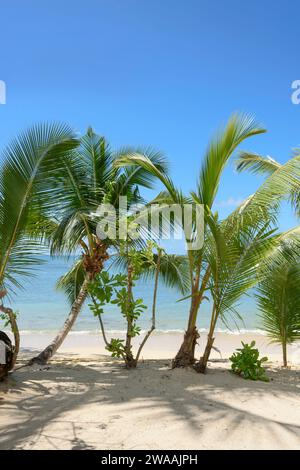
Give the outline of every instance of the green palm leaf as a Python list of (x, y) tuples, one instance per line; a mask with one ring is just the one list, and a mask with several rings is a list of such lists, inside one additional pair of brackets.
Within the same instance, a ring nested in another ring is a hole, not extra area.
[(284, 241), (280, 249), (272, 255), (272, 259), (266, 272), (264, 277), (260, 282), (257, 289), (256, 298), (260, 314), (260, 325), (267, 333), (271, 343), (277, 343), (282, 345), (283, 359), (283, 365), (287, 367), (287, 345), (300, 340), (300, 262), (299, 257), (300, 253), (299, 242), (296, 248), (294, 243), (292, 247)]
[(236, 161), (236, 169), (240, 172), (245, 171), (249, 171), (255, 174), (269, 175), (281, 167), (281, 164), (272, 158), (268, 156), (267, 157), (263, 157), (257, 154), (248, 152), (241, 152), (239, 156)]
[(53, 190), (46, 176), (55, 166), (60, 168), (60, 163), (64, 156), (78, 145), (73, 132), (66, 124), (42, 124), (34, 127), (23, 133), (6, 148), (3, 153), (3, 166), (0, 176), (0, 282), (1, 286), (7, 282), (16, 285), (20, 284), (16, 276), (23, 275), (36, 265), (38, 259), (36, 255), (39, 249), (38, 243), (33, 236), (34, 232), (40, 232), (39, 237), (42, 231), (49, 232), (49, 223), (43, 230), (40, 223), (37, 228), (37, 213), (47, 219), (47, 204)]
[(219, 133), (216, 138), (212, 140), (205, 155), (203, 163), (200, 172), (199, 181), (197, 187), (197, 194), (199, 202), (206, 205), (211, 208), (218, 190), (220, 179), (223, 171), (230, 157), (242, 141), (248, 138), (265, 132), (265, 130), (258, 125), (252, 117), (245, 114), (234, 114), (229, 120), (223, 132)]
[(83, 266), (83, 262), (82, 258), (77, 259), (70, 269), (70, 270), (58, 279), (56, 286), (57, 290), (61, 291), (65, 294), (69, 301), (71, 306), (73, 304), (78, 295), (84, 281), (85, 277), (85, 272)]

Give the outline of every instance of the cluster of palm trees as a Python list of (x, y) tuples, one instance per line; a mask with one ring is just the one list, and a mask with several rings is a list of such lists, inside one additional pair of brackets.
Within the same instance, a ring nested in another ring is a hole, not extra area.
[[(249, 115), (235, 114), (210, 143), (203, 158), (195, 190), (185, 195), (169, 177), (167, 162), (163, 155), (150, 148), (124, 148), (116, 152), (112, 151), (104, 137), (95, 134), (91, 127), (80, 139), (68, 125), (58, 124), (36, 126), (18, 137), (3, 151), (0, 179), (0, 309), (8, 318), (18, 342), (18, 332), (14, 314), (5, 304), (5, 298), (14, 296), (17, 289), (21, 288), (22, 276), (28, 276), (41, 261), (40, 254), (49, 250), (52, 256), (77, 256), (74, 265), (58, 282), (70, 300), (71, 308), (61, 329), (51, 344), (30, 362), (46, 363), (55, 354), (74, 324), (89, 293), (89, 288), (107, 264), (110, 257), (121, 257), (119, 241), (111, 238), (101, 239), (97, 236), (97, 209), (101, 203), (109, 203), (118, 210), (119, 196), (127, 196), (128, 209), (132, 203), (145, 203), (139, 188), (152, 188), (157, 180), (165, 187), (153, 201), (162, 205), (196, 203), (204, 206), (204, 243), (202, 248), (187, 251), (186, 256), (167, 256), (159, 269), (147, 270), (147, 274), (158, 275), (168, 284), (181, 290), (190, 300), (186, 329), (182, 344), (173, 362), (173, 367), (192, 366), (199, 372), (204, 372), (213, 346), (215, 329), (218, 321), (228, 322), (228, 317), (240, 315), (236, 306), (241, 297), (254, 287), (264, 327), (272, 339), (282, 344), (284, 365), (287, 365), (287, 344), (300, 338), (300, 245), (300, 228), (281, 233), (275, 228), (281, 202), (288, 199), (298, 212), (300, 205), (300, 156), (297, 152), (288, 162), (282, 165), (272, 159), (246, 152), (240, 153), (237, 162), (237, 170), (265, 174), (266, 178), (257, 191), (246, 200), (225, 219), (221, 220), (214, 210), (214, 204), (223, 171), (232, 155), (244, 140), (265, 132)], [(206, 346), (200, 359), (195, 359), (195, 348), (199, 335), (197, 323), (203, 301), (208, 298), (211, 305), (211, 317)], [(192, 220), (190, 234), (184, 231), (187, 241), (199, 236), (196, 221)], [(128, 240), (129, 245), (141, 250), (134, 240)]]

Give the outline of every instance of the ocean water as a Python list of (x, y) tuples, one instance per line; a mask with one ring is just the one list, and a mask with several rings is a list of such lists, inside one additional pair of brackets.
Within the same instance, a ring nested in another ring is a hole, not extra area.
[[(12, 307), (19, 312), (18, 320), (20, 329), (23, 333), (29, 332), (42, 333), (54, 333), (60, 328), (69, 311), (70, 306), (63, 293), (56, 291), (55, 285), (58, 278), (68, 270), (73, 260), (67, 261), (45, 257), (45, 264), (39, 267), (34, 278), (29, 278), (23, 281), (24, 290), (18, 291), (11, 301)], [(166, 287), (161, 281), (158, 288), (157, 311), (157, 332), (182, 332), (186, 326), (189, 307), (189, 299), (179, 302), (178, 301), (182, 296), (178, 291)], [(229, 328), (221, 322), (217, 325), (217, 330), (235, 333), (246, 330), (259, 330), (259, 320), (256, 314), (257, 310), (253, 298), (247, 296), (239, 305), (238, 310), (244, 321), (237, 320), (237, 324), (228, 318)], [(151, 320), (152, 294), (153, 282), (138, 282), (134, 290), (135, 297), (142, 297), (148, 308), (140, 318), (139, 325), (143, 330), (147, 329)], [(97, 333), (99, 329), (99, 323), (90, 310), (87, 302), (72, 331), (79, 332)], [(109, 305), (105, 310), (103, 317), (107, 330), (111, 332), (120, 332), (125, 330), (125, 323), (117, 306)], [(208, 328), (211, 308), (211, 302), (204, 301), (198, 319), (198, 326), (201, 331)]]

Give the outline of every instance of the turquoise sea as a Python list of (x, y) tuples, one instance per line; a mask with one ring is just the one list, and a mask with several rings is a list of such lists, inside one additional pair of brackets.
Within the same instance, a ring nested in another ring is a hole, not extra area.
[[(65, 273), (73, 260), (66, 261), (59, 259), (51, 259), (45, 256), (45, 264), (37, 269), (35, 278), (29, 278), (23, 283), (24, 290), (18, 291), (11, 301), (13, 308), (19, 312), (19, 327), (22, 332), (36, 332), (44, 333), (57, 331), (62, 324), (69, 310), (68, 302), (62, 293), (56, 291), (55, 284), (58, 278)], [(189, 306), (189, 300), (177, 302), (183, 296), (177, 291), (166, 287), (160, 282), (158, 293), (157, 316), (157, 332), (174, 332), (184, 330), (186, 324)], [(259, 320), (256, 314), (257, 309), (252, 297), (246, 297), (240, 304), (238, 309), (243, 318), (244, 323), (238, 320), (238, 327), (232, 321), (228, 321), (232, 332), (238, 332), (238, 328), (245, 330), (259, 330)], [(143, 298), (148, 307), (140, 321), (141, 328), (146, 329), (150, 322), (152, 299), (152, 282), (139, 282), (135, 288), (135, 295)], [(74, 331), (94, 333), (98, 331), (98, 319), (94, 317), (89, 308), (87, 302), (74, 327)], [(107, 307), (103, 317), (108, 331), (124, 331), (125, 327), (123, 319), (117, 307), (112, 305)], [(211, 304), (207, 301), (202, 304), (198, 322), (199, 329), (204, 329), (208, 327)], [(220, 323), (217, 330), (228, 330), (224, 324)]]

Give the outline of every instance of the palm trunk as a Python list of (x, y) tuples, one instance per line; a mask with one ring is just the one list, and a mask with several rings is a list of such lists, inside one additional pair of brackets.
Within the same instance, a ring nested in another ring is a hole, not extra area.
[(13, 370), (16, 363), (19, 352), (20, 346), (20, 336), (18, 327), (16, 319), (14, 314), (12, 310), (10, 309), (6, 309), (9, 310), (8, 316), (9, 314), (9, 316), (11, 327), (14, 337), (14, 348), (12, 361), (10, 366), (10, 370)]
[(148, 339), (156, 327), (156, 304), (157, 300), (158, 282), (159, 278), (160, 266), (161, 250), (158, 251), (158, 256), (156, 270), (155, 278), (153, 295), (152, 312), (152, 323), (150, 328), (146, 334), (141, 344), (140, 345), (136, 355), (136, 363), (137, 365), (142, 350)]
[(10, 339), (4, 332), (0, 331), (0, 339), (5, 345), (5, 362), (0, 364), (0, 382), (6, 377), (11, 369), (11, 365), (13, 360), (13, 356), (14, 348)]
[(287, 346), (286, 341), (283, 341), (282, 345), (283, 359), (283, 367), (287, 368)]
[(195, 360), (195, 349), (197, 341), (200, 336), (198, 331), (196, 327), (186, 331), (185, 333), (183, 342), (179, 350), (172, 363), (172, 368), (182, 367), (186, 367), (194, 364)]
[(201, 303), (203, 299), (203, 295), (211, 273), (210, 267), (208, 267), (203, 277), (200, 289), (199, 291), (200, 271), (200, 266), (194, 282), (192, 280), (192, 297), (187, 331), (185, 333), (183, 342), (179, 350), (172, 363), (172, 368), (181, 367), (192, 366), (195, 362), (195, 348), (198, 340), (200, 336), (196, 326), (197, 317), (199, 308)]
[(11, 329), (14, 336), (14, 344), (12, 358), (9, 364), (8, 365), (8, 372), (14, 369), (18, 355), (20, 346), (20, 336), (18, 327), (14, 312), (11, 308), (3, 307), (5, 306), (1, 305), (0, 310), (8, 316), (10, 325), (11, 325)]
[(125, 348), (125, 362), (127, 368), (132, 368), (136, 367), (136, 361), (134, 358), (132, 351), (132, 336), (131, 332), (132, 328), (132, 319), (128, 311), (130, 305), (132, 301), (132, 284), (133, 268), (129, 265), (127, 276), (127, 328)]
[(201, 357), (199, 362), (194, 366), (195, 370), (200, 373), (205, 373), (206, 371), (207, 365), (210, 355), (211, 351), (214, 341), (215, 338), (211, 336), (208, 336), (207, 343), (204, 352), (203, 356)]
[(217, 322), (218, 316), (215, 305), (214, 305), (212, 313), (210, 328), (208, 333), (206, 346), (203, 355), (194, 367), (195, 370), (200, 373), (205, 373), (206, 371), (207, 365), (213, 345), (214, 341), (214, 335), (215, 327)]
[(200, 336), (197, 329), (196, 324), (197, 315), (199, 304), (194, 297), (191, 303), (188, 328), (184, 336), (183, 342), (179, 350), (172, 363), (172, 368), (182, 367), (186, 367), (194, 364), (195, 360), (195, 349), (197, 341)]
[(46, 364), (53, 356), (57, 351), (61, 345), (72, 328), (79, 314), (86, 299), (88, 292), (88, 287), (90, 280), (90, 276), (87, 276), (83, 283), (78, 295), (76, 299), (73, 304), (69, 314), (62, 328), (50, 345), (49, 345), (37, 356), (30, 360), (29, 364), (31, 365), (35, 363), (42, 364)]

